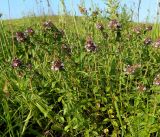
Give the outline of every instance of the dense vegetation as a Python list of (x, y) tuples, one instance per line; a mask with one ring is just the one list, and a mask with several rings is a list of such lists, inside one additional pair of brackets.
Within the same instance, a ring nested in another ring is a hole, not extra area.
[(5, 137), (44, 137), (71, 137), (75, 136), (82, 137), (160, 137), (160, 72), (159, 68), (160, 62), (160, 39), (158, 39), (157, 25), (143, 24), (139, 24), (131, 22), (131, 16), (127, 15), (128, 11), (123, 7), (118, 15), (117, 13), (118, 3), (111, 3), (116, 0), (110, 0), (108, 4), (108, 11), (105, 18), (99, 9), (87, 11), (83, 6), (78, 7), (83, 15), (81, 17), (71, 16), (39, 17), (26, 18), (18, 20), (1, 21), (0, 28), (0, 100), (0, 136)]

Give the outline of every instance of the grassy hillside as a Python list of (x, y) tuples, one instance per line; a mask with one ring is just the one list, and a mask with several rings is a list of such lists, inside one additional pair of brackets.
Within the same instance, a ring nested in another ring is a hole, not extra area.
[(38, 17), (25, 18), (16, 20), (1, 21), (0, 28), (0, 100), (0, 136), (5, 137), (31, 137), (75, 137), (133, 137), (160, 137), (160, 96), (159, 92), (160, 88), (160, 72), (159, 68), (160, 62), (160, 41), (158, 38), (159, 33), (157, 25), (153, 24), (139, 24), (131, 22), (129, 17), (127, 17), (125, 12), (113, 18), (102, 18), (100, 12), (96, 11), (89, 16), (85, 11), (81, 9), (83, 16), (81, 17), (68, 16)]

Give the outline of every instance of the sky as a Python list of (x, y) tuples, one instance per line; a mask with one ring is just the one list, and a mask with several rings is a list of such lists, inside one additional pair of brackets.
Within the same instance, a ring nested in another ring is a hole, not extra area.
[[(47, 4), (47, 0), (0, 0), (0, 14), (1, 12), (3, 14), (2, 18), (5, 19), (10, 19), (19, 18), (30, 15), (42, 15), (42, 11), (46, 12), (44, 13), (56, 14), (60, 13), (61, 9), (61, 7), (60, 0), (49, 0), (50, 4), (50, 8), (48, 8)], [(155, 21), (155, 18), (157, 14), (157, 1), (159, 0), (141, 0), (140, 15), (139, 15), (141, 23), (142, 22), (146, 21), (151, 22)], [(78, 6), (83, 0), (65, 0), (66, 7), (68, 11), (69, 12), (73, 14), (80, 15), (79, 11), (78, 10)], [(87, 8), (94, 6), (97, 6), (101, 8), (99, 9), (105, 9), (106, 6), (105, 3), (108, 0), (84, 0), (85, 2), (86, 9)], [(136, 14), (138, 10), (137, 6), (139, 1), (140, 0), (118, 0), (121, 2), (121, 6), (122, 5), (126, 4), (128, 8), (131, 8)], [(137, 21), (137, 16), (134, 16), (134, 20)], [(93, 2), (94, 4), (91, 3)]]

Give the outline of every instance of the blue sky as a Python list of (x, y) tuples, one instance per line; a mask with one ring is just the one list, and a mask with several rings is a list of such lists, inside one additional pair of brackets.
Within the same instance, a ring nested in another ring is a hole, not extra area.
[[(20, 18), (27, 15), (33, 15), (34, 12), (37, 16), (38, 15), (42, 13), (42, 11), (45, 11), (47, 14), (48, 10), (50, 13), (57, 14), (60, 10), (60, 0), (49, 0), (51, 4), (51, 8), (49, 9), (48, 9), (46, 0), (4, 0), (0, 0), (0, 11), (3, 15), (3, 19), (14, 18)], [(155, 18), (157, 10), (157, 0), (141, 0), (142, 1), (140, 11), (140, 21), (146, 21), (146, 17), (149, 16), (149, 17), (148, 21), (150, 22), (155, 20)], [(73, 13), (79, 14), (77, 6), (82, 0), (65, 0), (66, 6), (68, 10), (69, 11)], [(93, 1), (94, 2), (94, 6), (98, 6), (102, 9), (106, 8), (104, 3), (108, 0), (84, 0), (87, 8), (92, 7), (91, 1), (92, 2)], [(137, 8), (138, 2), (139, 0), (119, 0), (121, 1), (121, 5), (126, 4), (128, 7), (133, 9), (135, 13), (136, 11), (137, 13)], [(136, 16), (135, 15), (135, 20), (137, 20)], [(9, 1), (9, 5), (8, 2)]]

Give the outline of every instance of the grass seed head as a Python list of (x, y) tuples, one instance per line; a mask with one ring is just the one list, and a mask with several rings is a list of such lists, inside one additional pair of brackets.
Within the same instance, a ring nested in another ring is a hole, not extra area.
[(84, 7), (80, 6), (78, 7), (81, 14), (87, 14), (87, 9)]

